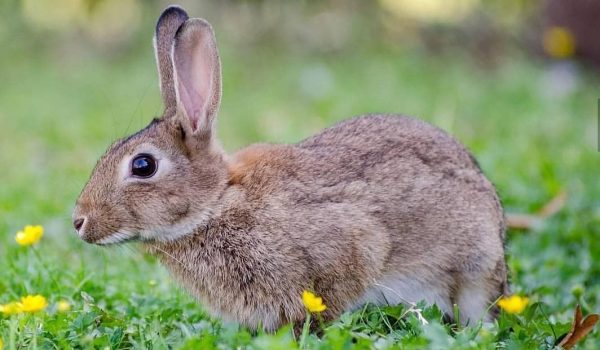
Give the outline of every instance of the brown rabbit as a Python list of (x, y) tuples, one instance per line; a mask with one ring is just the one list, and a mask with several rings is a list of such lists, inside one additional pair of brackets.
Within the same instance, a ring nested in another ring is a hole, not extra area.
[(166, 107), (163, 115), (135, 134), (113, 144), (98, 162), (89, 181), (81, 193), (74, 212), (74, 225), (83, 241), (102, 245), (140, 240), (209, 311), (223, 319), (237, 321), (249, 327), (273, 330), (287, 323), (301, 323), (306, 316), (301, 296), (304, 289), (322, 296), (327, 308), (323, 315), (328, 320), (370, 301), (376, 304), (425, 301), (436, 304), (451, 318), (453, 303), (458, 305), (463, 321), (494, 317), (488, 313), (491, 303), (507, 290), (503, 242), (505, 229), (503, 211), (494, 188), (466, 149), (444, 132), (419, 120), (393, 115), (369, 115), (344, 121), (295, 145), (255, 144), (228, 156), (215, 138), (215, 121), (221, 97), (220, 61), (211, 25), (201, 19), (190, 19), (182, 9), (170, 6), (161, 16), (156, 27), (155, 44), (161, 92)]

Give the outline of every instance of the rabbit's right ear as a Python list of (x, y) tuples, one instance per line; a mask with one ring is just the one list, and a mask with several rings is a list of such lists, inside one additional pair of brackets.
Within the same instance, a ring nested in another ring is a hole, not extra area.
[(220, 61), (214, 33), (209, 23), (202, 19), (194, 18), (186, 21), (179, 29), (176, 34), (172, 54), (174, 69), (178, 114), (183, 117), (183, 125), (194, 134), (211, 135), (215, 118), (220, 104), (221, 90), (221, 76)]
[(177, 6), (171, 6), (164, 10), (157, 22), (154, 39), (154, 43), (155, 53), (159, 75), (161, 96), (162, 96), (165, 108), (173, 110), (177, 107), (172, 57), (171, 54), (175, 36), (177, 31), (189, 17), (187, 13), (181, 8)]

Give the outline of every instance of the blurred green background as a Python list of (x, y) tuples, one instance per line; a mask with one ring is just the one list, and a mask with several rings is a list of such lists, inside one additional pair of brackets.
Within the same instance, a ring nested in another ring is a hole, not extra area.
[[(218, 120), (219, 135), (228, 152), (254, 142), (296, 142), (342, 119), (366, 113), (400, 113), (422, 118), (450, 132), (471, 149), (487, 175), (496, 185), (508, 212), (534, 212), (563, 190), (569, 197), (560, 213), (534, 226), (531, 231), (510, 231), (507, 246), (513, 289), (547, 303), (555, 316), (564, 321), (577, 301), (584, 304), (587, 311), (597, 311), (600, 294), (600, 198), (597, 112), (600, 81), (595, 63), (596, 37), (587, 35), (584, 18), (552, 6), (556, 1), (495, 0), (271, 1), (179, 1), (192, 17), (203, 17), (213, 24), (221, 53), (224, 80), (222, 105)], [(190, 300), (172, 286), (165, 272), (153, 260), (123, 248), (100, 249), (80, 243), (71, 226), (70, 214), (75, 200), (100, 155), (112, 141), (138, 130), (162, 112), (151, 40), (156, 19), (169, 2), (132, 0), (10, 0), (0, 2), (0, 283), (0, 304), (25, 293), (45, 292), (51, 301), (66, 298), (76, 303), (82, 290), (109, 305), (127, 305), (129, 296), (149, 294), (148, 280), (158, 281), (156, 298)], [(44, 224), (47, 233), (40, 250), (50, 268), (38, 270), (14, 242), (14, 232), (29, 224)], [(62, 288), (45, 284), (51, 275)]]

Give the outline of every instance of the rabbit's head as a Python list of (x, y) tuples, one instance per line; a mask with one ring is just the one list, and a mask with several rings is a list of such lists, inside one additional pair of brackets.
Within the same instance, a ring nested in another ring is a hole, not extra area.
[(154, 42), (160, 80), (161, 95), (166, 106), (162, 118), (153, 120), (147, 127), (136, 133), (111, 145), (98, 162), (89, 181), (80, 195), (73, 214), (74, 225), (81, 238), (90, 243), (107, 244), (137, 239), (148, 240), (170, 241), (193, 231), (205, 221), (227, 182), (227, 173), (224, 154), (214, 136), (214, 124), (220, 101), (221, 89), (220, 63), (214, 35), (210, 25), (202, 19), (188, 19), (186, 12), (177, 7), (170, 7), (164, 11), (157, 24)]

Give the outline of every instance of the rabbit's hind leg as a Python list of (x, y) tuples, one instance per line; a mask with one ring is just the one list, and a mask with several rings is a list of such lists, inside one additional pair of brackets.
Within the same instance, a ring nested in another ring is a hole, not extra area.
[(460, 322), (464, 325), (473, 325), (482, 320), (486, 322), (492, 321), (495, 315), (495, 307), (493, 304), (498, 297), (498, 289), (495, 282), (487, 276), (476, 280), (463, 281), (457, 292), (455, 300), (458, 306), (460, 313)]

